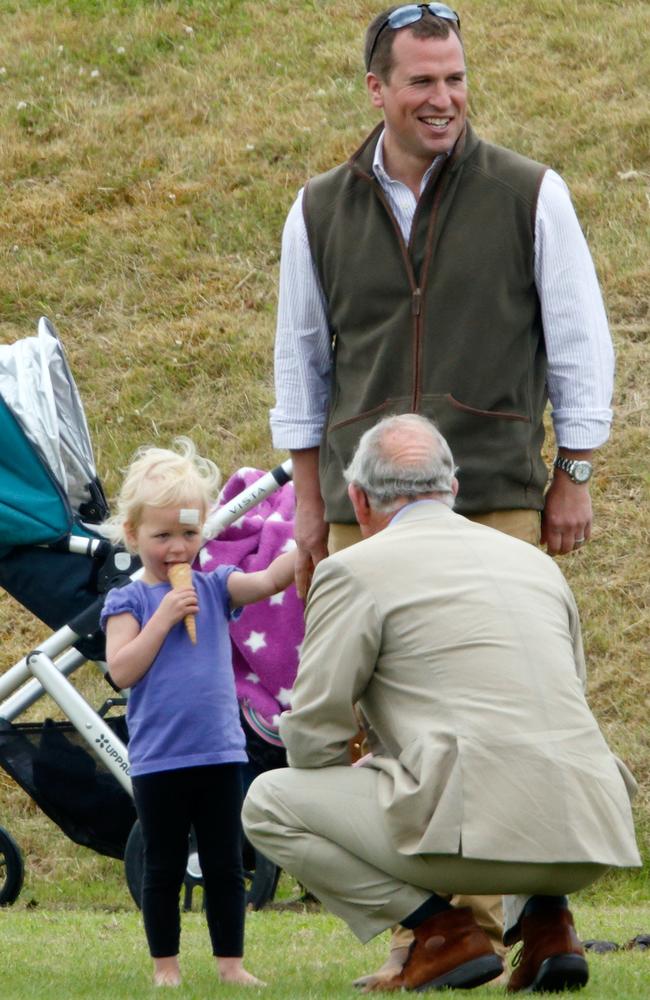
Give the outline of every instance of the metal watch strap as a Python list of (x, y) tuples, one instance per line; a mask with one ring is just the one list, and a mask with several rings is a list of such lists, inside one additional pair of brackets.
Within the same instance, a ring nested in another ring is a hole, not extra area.
[[(579, 484), (587, 482), (591, 475), (591, 471), (592, 467), (591, 462), (585, 459), (577, 459), (565, 458), (557, 455), (553, 463), (554, 467), (564, 471), (571, 478), (574, 483)], [(588, 476), (583, 480), (579, 480), (575, 475), (575, 467), (580, 464), (588, 465), (590, 471)]]

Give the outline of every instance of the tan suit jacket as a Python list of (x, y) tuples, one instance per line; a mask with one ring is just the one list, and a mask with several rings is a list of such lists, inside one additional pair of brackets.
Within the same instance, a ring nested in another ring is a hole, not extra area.
[(370, 765), (379, 771), (379, 801), (395, 848), (403, 854), (446, 853), (481, 859), (530, 862), (593, 862), (617, 866), (639, 865), (627, 788), (619, 764), (607, 746), (583, 695), (585, 671), (578, 614), (570, 589), (554, 561), (530, 545), (456, 515), (442, 503), (431, 501), (410, 505), (382, 532), (323, 561), (317, 568), (307, 606), (307, 629), (290, 712), (281, 717), (281, 732), (292, 767), (317, 768), (348, 762), (348, 742), (358, 729), (352, 706), (358, 703), (370, 727), (375, 753)]

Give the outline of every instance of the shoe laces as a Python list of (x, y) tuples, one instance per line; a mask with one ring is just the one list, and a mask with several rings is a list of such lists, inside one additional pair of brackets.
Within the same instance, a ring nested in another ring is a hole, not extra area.
[(511, 966), (514, 970), (521, 962), (523, 957), (524, 947), (523, 941), (519, 947), (517, 951), (513, 955), (511, 961)]

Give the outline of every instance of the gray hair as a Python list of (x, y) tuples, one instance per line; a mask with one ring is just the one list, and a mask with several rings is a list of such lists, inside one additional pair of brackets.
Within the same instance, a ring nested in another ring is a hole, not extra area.
[[(453, 483), (455, 472), (454, 460), (448, 444), (431, 421), (417, 414), (403, 414), (384, 418), (363, 434), (351, 461), (344, 473), (345, 481), (359, 487), (367, 494), (372, 506), (377, 512), (384, 513), (392, 511), (401, 499), (412, 501), (429, 494), (435, 494), (452, 508), (454, 500)], [(387, 442), (388, 436), (397, 432), (405, 434), (423, 432), (430, 437), (431, 447), (424, 460), (417, 463), (405, 463), (395, 459)]]

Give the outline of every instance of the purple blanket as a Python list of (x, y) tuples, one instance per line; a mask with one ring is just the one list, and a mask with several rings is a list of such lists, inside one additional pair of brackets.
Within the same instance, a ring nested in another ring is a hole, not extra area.
[[(279, 714), (288, 707), (291, 690), (297, 671), (300, 645), (304, 634), (304, 609), (293, 585), (285, 591), (261, 602), (246, 606), (238, 619), (230, 623), (235, 678), (238, 697), (245, 716), (254, 729), (270, 742), (280, 745), (277, 730)], [(254, 571), (266, 568), (275, 557), (293, 546), (294, 489), (291, 482), (276, 491), (220, 533), (218, 537), (206, 543), (200, 552), (195, 568), (207, 572), (222, 564), (237, 565), (245, 571)], [(264, 474), (258, 470), (243, 467), (229, 479), (222, 492), (219, 506), (232, 499)]]

